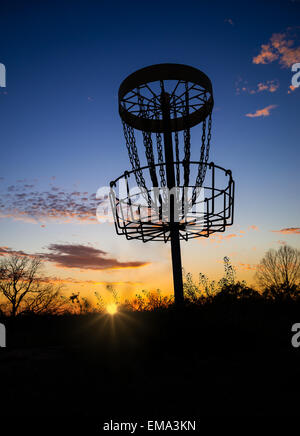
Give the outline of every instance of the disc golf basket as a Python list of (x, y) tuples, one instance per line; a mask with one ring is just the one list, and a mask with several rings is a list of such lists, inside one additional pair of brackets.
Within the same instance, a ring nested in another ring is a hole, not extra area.
[[(137, 239), (144, 242), (153, 241), (170, 241), (172, 258), (175, 303), (179, 307), (184, 303), (180, 241), (200, 237), (209, 237), (212, 233), (225, 231), (226, 227), (233, 223), (234, 196), (234, 182), (230, 171), (208, 161), (211, 137), (213, 98), (212, 83), (204, 73), (193, 67), (177, 64), (158, 64), (138, 70), (123, 81), (119, 89), (119, 112), (123, 125), (125, 139), (132, 169), (111, 182), (110, 198), (117, 234), (125, 235), (127, 239)], [(141, 149), (145, 151), (145, 157), (140, 158)]]

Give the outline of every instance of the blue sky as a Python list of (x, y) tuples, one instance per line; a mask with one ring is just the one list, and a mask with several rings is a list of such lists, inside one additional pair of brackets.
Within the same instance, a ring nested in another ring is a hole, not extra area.
[[(215, 100), (210, 160), (232, 170), (237, 189), (235, 223), (226, 233), (240, 235), (214, 243), (194, 241), (183, 246), (183, 261), (187, 270), (207, 272), (212, 275), (221, 268), (218, 263), (223, 255), (233, 253), (232, 259), (236, 264), (255, 265), (268, 247), (279, 248), (278, 240), (299, 247), (299, 234), (295, 231), (276, 233), (271, 231), (299, 228), (299, 89), (291, 90), (291, 67), (285, 59), (285, 53), (300, 63), (299, 35), (300, 1), (294, 1), (150, 1), (107, 2), (97, 1), (3, 1), (1, 5), (0, 28), (0, 62), (6, 65), (8, 87), (0, 88), (1, 146), (1, 177), (0, 192), (2, 199), (0, 226), (3, 246), (32, 253), (47, 251), (50, 244), (88, 244), (121, 261), (143, 261), (151, 264), (137, 269), (100, 270), (57, 268), (57, 264), (49, 262), (47, 267), (52, 275), (104, 281), (133, 281), (138, 275), (138, 281), (152, 287), (151, 274), (164, 275), (169, 269), (168, 247), (146, 247), (141, 243), (131, 243), (117, 237), (109, 224), (89, 224), (71, 219), (63, 224), (59, 216), (48, 220), (46, 210), (42, 218), (28, 216), (28, 212), (8, 210), (15, 194), (22, 192), (50, 192), (87, 192), (89, 196), (118, 176), (129, 166), (117, 105), (118, 86), (126, 76), (139, 68), (156, 63), (171, 62), (191, 65), (205, 72), (212, 80)], [(256, 63), (252, 61), (262, 53), (262, 44), (268, 46), (275, 58)], [(283, 49), (279, 53), (271, 41), (274, 34), (273, 42), (283, 41)], [(254, 271), (241, 268), (240, 273), (250, 279)], [(9, 186), (18, 187), (10, 191), (10, 197), (5, 197)], [(265, 116), (254, 116), (257, 112), (266, 109)], [(160, 287), (167, 289), (170, 283), (166, 279)], [(163, 262), (156, 262), (160, 255)], [(26, 184), (32, 187), (24, 190)]]

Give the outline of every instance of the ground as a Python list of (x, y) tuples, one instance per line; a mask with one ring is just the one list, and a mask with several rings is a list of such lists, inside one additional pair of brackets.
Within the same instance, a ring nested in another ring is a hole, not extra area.
[(48, 316), (22, 317), (4, 320), (7, 331), (7, 348), (0, 349), (1, 381), (2, 402), (1, 407), (2, 416), (16, 415), (21, 416), (68, 417), (72, 421), (95, 418), (100, 422), (110, 419), (151, 417), (155, 419), (171, 417), (192, 419), (211, 416), (231, 417), (236, 416), (280, 416), (297, 415), (297, 396), (300, 386), (300, 348), (293, 348), (291, 344), (291, 327), (297, 320), (298, 307), (289, 304), (284, 306), (232, 304), (227, 306), (190, 309), (177, 314), (174, 310), (145, 313), (131, 313), (114, 315)]

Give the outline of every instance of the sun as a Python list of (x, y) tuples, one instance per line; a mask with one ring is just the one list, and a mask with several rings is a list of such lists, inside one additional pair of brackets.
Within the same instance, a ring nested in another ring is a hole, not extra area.
[(106, 308), (107, 312), (111, 315), (115, 315), (118, 311), (117, 305), (114, 303), (107, 305)]

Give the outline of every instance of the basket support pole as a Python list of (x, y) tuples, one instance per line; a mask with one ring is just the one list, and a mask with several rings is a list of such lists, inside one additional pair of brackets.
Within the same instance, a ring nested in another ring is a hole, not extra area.
[[(176, 206), (175, 201), (174, 194), (171, 193), (169, 202), (170, 212), (170, 220), (169, 225), (170, 231), (171, 251), (172, 259), (173, 279), (174, 289), (175, 305), (178, 307), (182, 307), (184, 303), (181, 254), (179, 228), (179, 223), (174, 220), (174, 212)], [(170, 191), (176, 186), (175, 180), (174, 161), (172, 139), (172, 134), (170, 126), (170, 112), (169, 95), (165, 92), (161, 92), (161, 101), (163, 118), (164, 132), (163, 130), (165, 159), (166, 166), (167, 186)]]

